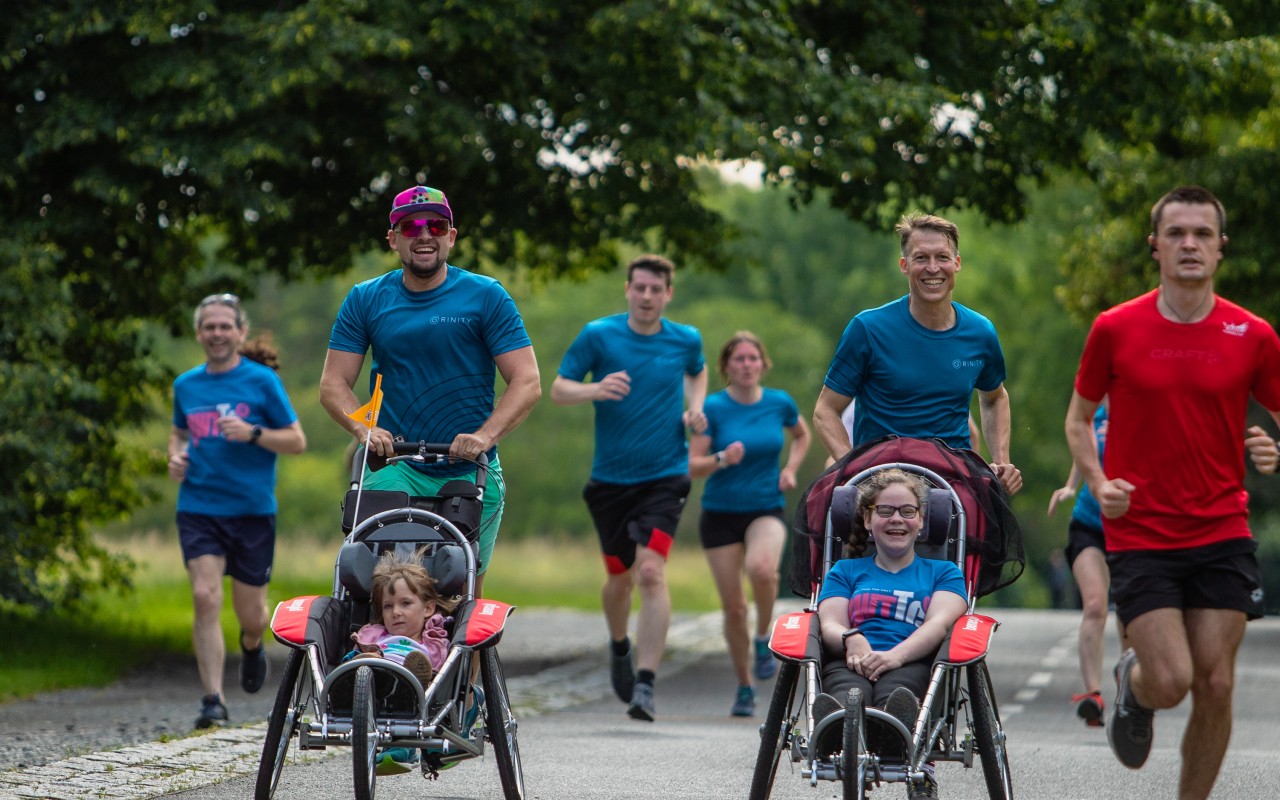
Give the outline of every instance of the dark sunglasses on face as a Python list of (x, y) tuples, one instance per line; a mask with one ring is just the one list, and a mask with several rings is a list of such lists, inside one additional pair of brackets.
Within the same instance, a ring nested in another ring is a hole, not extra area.
[(884, 504), (878, 504), (873, 507), (876, 515), (882, 518), (891, 518), (896, 511), (903, 519), (911, 519), (916, 517), (919, 512), (919, 506), (909, 504), (897, 506)]
[(419, 238), (425, 229), (430, 237), (441, 237), (446, 235), (451, 228), (450, 222), (442, 218), (433, 218), (417, 220), (404, 220), (397, 225), (397, 231), (402, 235), (412, 238)]

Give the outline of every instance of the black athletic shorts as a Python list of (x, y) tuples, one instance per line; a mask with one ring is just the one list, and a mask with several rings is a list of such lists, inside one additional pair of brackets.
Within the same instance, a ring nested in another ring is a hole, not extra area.
[(225, 557), (225, 574), (249, 586), (264, 586), (268, 584), (273, 563), (276, 520), (275, 515), (249, 515), (224, 517), (185, 512), (177, 512), (176, 519), (184, 563), (206, 554)]
[(669, 552), (692, 483), (687, 475), (678, 475), (636, 484), (616, 484), (591, 480), (584, 486), (583, 495), (596, 527), (608, 574), (620, 574), (630, 569), (635, 560), (636, 545), (641, 545), (657, 552), (665, 559)]
[(749, 512), (726, 512), (703, 510), (699, 525), (699, 532), (703, 549), (710, 549), (730, 545), (744, 543), (747, 529), (754, 521), (763, 517), (774, 517), (782, 522), (785, 530), (786, 521), (783, 516), (783, 508)]
[(1073, 518), (1069, 523), (1068, 536), (1068, 543), (1064, 553), (1069, 568), (1074, 567), (1074, 561), (1081, 552), (1089, 547), (1094, 547), (1106, 554), (1105, 540), (1103, 531)]
[(1170, 550), (1147, 550), (1112, 552), (1107, 557), (1111, 578), (1111, 592), (1118, 616), (1125, 625), (1144, 613), (1163, 608), (1198, 608), (1240, 610), (1250, 619), (1261, 618), (1265, 609), (1260, 567), (1256, 557), (1257, 542), (1251, 538), (1240, 538), (1201, 547)]

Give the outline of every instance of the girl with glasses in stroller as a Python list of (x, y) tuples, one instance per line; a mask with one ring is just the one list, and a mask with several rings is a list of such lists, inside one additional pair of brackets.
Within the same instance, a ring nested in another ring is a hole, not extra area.
[[(857, 513), (876, 551), (865, 556), (866, 540), (850, 542), (851, 557), (837, 561), (824, 579), (817, 606), (825, 652), (822, 683), (823, 691), (814, 702), (815, 719), (844, 708), (838, 697), (844, 697), (850, 688), (859, 687), (868, 703), (883, 710), (913, 730), (919, 710), (919, 698), (928, 686), (933, 656), (957, 619), (968, 610), (964, 579), (955, 562), (917, 557), (914, 548), (924, 517), (928, 490), (923, 478), (896, 468), (878, 472), (859, 487)], [(911, 787), (911, 798), (936, 797), (936, 783), (926, 771), (926, 780)]]

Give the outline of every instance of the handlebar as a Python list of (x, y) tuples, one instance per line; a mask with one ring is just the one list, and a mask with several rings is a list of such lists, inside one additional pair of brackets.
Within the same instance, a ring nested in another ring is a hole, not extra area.
[[(387, 464), (403, 461), (412, 461), (418, 463), (441, 463), (449, 461), (450, 444), (420, 442), (394, 441), (392, 445), (394, 455), (386, 459)], [(460, 459), (470, 461), (477, 465), (475, 485), (483, 491), (487, 482), (487, 468), (489, 461), (487, 454), (481, 453), (474, 459)]]

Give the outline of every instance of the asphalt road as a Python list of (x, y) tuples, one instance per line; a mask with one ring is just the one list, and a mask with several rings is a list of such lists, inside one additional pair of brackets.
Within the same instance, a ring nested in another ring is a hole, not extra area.
[[(713, 616), (680, 619), (658, 686), (658, 721), (649, 725), (628, 719), (608, 689), (603, 654), (596, 652), (601, 624), (583, 616), (565, 635), (591, 644), (575, 661), (510, 680), (513, 699), (521, 704), (519, 737), (529, 798), (746, 798), (758, 741), (757, 729), (770, 686), (761, 687), (761, 704), (755, 721), (728, 717), (734, 684), (719, 642), (718, 620)], [(1145, 769), (1128, 771), (1112, 758), (1102, 729), (1087, 729), (1075, 719), (1069, 696), (1079, 690), (1074, 647), (1075, 615), (1067, 612), (987, 610), (1004, 623), (995, 640), (991, 658), (993, 678), (1010, 743), (1015, 795), (1024, 798), (1127, 800), (1176, 796), (1178, 749), (1186, 719), (1186, 705), (1157, 715), (1155, 748)], [(1214, 798), (1273, 798), (1280, 783), (1280, 759), (1275, 758), (1280, 734), (1275, 687), (1280, 685), (1280, 619), (1250, 624), (1239, 666), (1235, 734)], [(133, 792), (103, 795), (61, 793), (70, 783), (42, 784), (47, 794), (24, 793), (20, 773), (0, 773), (0, 795), (16, 797), (177, 797), (197, 800), (250, 797), (261, 735), (259, 728), (224, 732), (212, 751), (225, 755), (241, 751), (240, 759), (203, 767), (195, 752), (169, 762), (186, 764), (164, 780), (141, 774), (117, 782)], [(378, 780), (378, 798), (428, 798), (489, 800), (502, 797), (493, 758), (464, 763), (428, 783), (416, 773)], [(319, 761), (287, 765), (276, 797), (284, 800), (351, 797), (350, 751), (342, 749)], [(945, 763), (937, 768), (943, 798), (950, 800), (986, 798), (980, 769)], [(839, 794), (835, 783), (811, 787), (784, 763), (772, 795), (779, 800), (826, 798)], [(900, 786), (878, 789), (871, 798), (905, 798)], [(128, 759), (117, 756), (114, 772), (129, 775)], [(1119, 650), (1112, 635), (1108, 641), (1108, 665)], [(182, 774), (195, 776), (206, 782), (181, 785)], [(63, 761), (43, 769), (69, 768)], [(178, 741), (154, 747), (178, 747)]]

